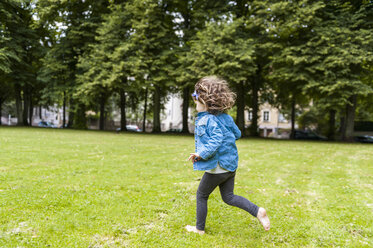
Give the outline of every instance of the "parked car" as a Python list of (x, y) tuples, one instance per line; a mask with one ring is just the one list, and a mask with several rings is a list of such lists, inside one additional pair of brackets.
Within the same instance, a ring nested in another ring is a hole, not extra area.
[(327, 138), (316, 133), (312, 131), (295, 130), (295, 134), (294, 138), (300, 140), (327, 140)]
[(365, 135), (360, 135), (362, 136), (358, 136), (354, 137), (354, 139), (356, 142), (365, 143), (373, 143), (373, 136)]
[(57, 128), (56, 127), (53, 123), (45, 121), (40, 121), (38, 124), (39, 127), (53, 128)]
[(167, 133), (181, 133), (182, 131), (182, 129), (170, 129), (165, 132)]
[[(141, 130), (137, 125), (126, 125), (127, 131), (134, 132), (142, 132), (142, 128)], [(121, 128), (117, 128), (116, 131), (119, 132), (121, 131)]]

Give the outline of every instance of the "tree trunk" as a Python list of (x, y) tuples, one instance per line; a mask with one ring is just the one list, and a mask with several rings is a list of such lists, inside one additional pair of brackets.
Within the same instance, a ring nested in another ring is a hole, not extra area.
[(74, 115), (74, 126), (72, 127), (79, 129), (86, 129), (87, 127), (87, 123), (85, 111), (86, 111), (86, 106), (82, 103), (76, 103), (76, 112)]
[(27, 87), (25, 87), (23, 91), (23, 124), (24, 126), (28, 126), (29, 125), (28, 121), (29, 103), (29, 91)]
[(105, 116), (105, 99), (106, 101), (104, 94), (102, 94), (100, 101), (100, 115), (99, 126), (99, 130), (104, 130)]
[(343, 140), (346, 141), (352, 142), (353, 141), (354, 129), (355, 113), (357, 102), (357, 97), (356, 95), (352, 95), (349, 100), (350, 104), (347, 104), (346, 109), (346, 126), (345, 131), (343, 135)]
[(290, 139), (295, 139), (295, 108), (296, 102), (295, 97), (295, 93), (293, 93), (291, 101), (291, 130)]
[(29, 101), (29, 97), (28, 90), (25, 86), (25, 89), (23, 91), (23, 124), (24, 126), (28, 126), (29, 125), (28, 121)]
[(259, 92), (257, 78), (254, 78), (251, 85), (252, 85), (252, 109), (252, 118), (250, 128), (250, 135), (253, 136), (259, 136), (258, 127), (258, 123), (259, 115), (258, 117), (259, 107), (259, 101), (258, 90)]
[[(182, 118), (183, 123), (182, 128), (182, 133), (189, 133), (189, 118), (188, 114), (189, 106), (191, 95), (191, 87), (187, 85), (186, 85), (183, 90), (183, 97)], [(189, 8), (186, 8), (185, 11), (186, 12), (182, 11), (182, 16), (184, 20), (184, 27), (186, 31), (187, 32), (183, 32), (183, 36), (184, 44), (187, 44), (190, 40), (192, 32), (190, 25), (191, 23), (191, 13)]]
[(42, 119), (42, 108), (43, 107), (39, 106), (39, 117), (41, 121)]
[(21, 94), (21, 90), (19, 85), (16, 85), (15, 88), (15, 92), (16, 108), (17, 120), (17, 124), (18, 126), (22, 126), (23, 124), (23, 118), (22, 103)]
[(126, 117), (126, 100), (125, 91), (122, 89), (120, 89), (120, 101), (121, 117), (121, 131), (127, 131), (126, 124), (127, 126)]
[(74, 126), (75, 112), (76, 110), (74, 108), (74, 101), (72, 97), (73, 96), (70, 96), (69, 107), (69, 117), (68, 124), (68, 128), (72, 128)]
[(190, 92), (190, 88), (189, 86), (185, 86), (183, 90), (183, 104), (182, 113), (183, 123), (182, 132), (185, 133), (189, 133), (188, 122), (188, 112), (189, 106)]
[(259, 105), (259, 86), (262, 80), (262, 67), (259, 63), (256, 72), (256, 74), (251, 83), (252, 89), (252, 118), (250, 128), (250, 135), (253, 136), (259, 136), (258, 127), (258, 123), (259, 115), (258, 117)]
[(2, 119), (1, 121), (2, 113), (2, 105), (4, 100), (2, 100), (4, 99), (0, 97), (0, 125), (2, 125)]
[(330, 110), (329, 111), (329, 124), (328, 139), (334, 141), (335, 139), (335, 120), (336, 110), (332, 109)]
[(32, 126), (33, 111), (34, 105), (33, 107), (32, 95), (32, 91), (30, 91), (29, 98), (29, 125)]
[(161, 89), (160, 88), (158, 85), (155, 85), (154, 95), (153, 102), (154, 100), (153, 117), (153, 133), (159, 133), (161, 132), (160, 121), (160, 100)]
[(145, 101), (144, 105), (143, 120), (143, 124), (142, 126), (143, 130), (141, 131), (145, 132), (146, 124), (146, 120), (147, 106), (148, 90), (148, 88), (146, 88), (145, 91)]
[(245, 95), (243, 82), (239, 82), (241, 83), (236, 84), (237, 90), (237, 99), (236, 103), (237, 105), (237, 109), (236, 122), (239, 129), (241, 130), (242, 136), (244, 136), (245, 132), (245, 120), (244, 116), (245, 100)]
[(345, 132), (346, 128), (346, 122), (344, 114), (345, 116), (345, 112), (344, 112), (342, 113), (341, 114), (340, 123), (340, 127), (339, 131), (341, 139), (342, 139), (343, 141)]
[(66, 118), (66, 91), (64, 91), (63, 94), (63, 113), (62, 124), (62, 128), (65, 128)]

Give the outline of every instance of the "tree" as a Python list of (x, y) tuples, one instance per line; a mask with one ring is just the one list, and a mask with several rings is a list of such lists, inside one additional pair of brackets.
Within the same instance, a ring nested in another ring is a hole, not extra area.
[(307, 74), (307, 66), (304, 64), (311, 59), (303, 57), (305, 43), (307, 45), (314, 36), (314, 27), (323, 20), (316, 14), (325, 5), (320, 1), (308, 1), (286, 2), (282, 1), (274, 4), (271, 7), (270, 15), (273, 20), (272, 25), (269, 29), (271, 36), (273, 47), (273, 55), (270, 67), (270, 72), (268, 76), (272, 83), (272, 87), (275, 92), (275, 103), (278, 107), (291, 110), (291, 138), (294, 138), (294, 134), (296, 115), (296, 105), (307, 104), (310, 100), (304, 92), (305, 87), (309, 81), (314, 80), (313, 75)]
[(302, 48), (303, 65), (307, 73), (311, 78), (306, 85), (305, 90), (325, 103), (325, 108), (330, 112), (330, 138), (334, 133), (335, 118), (337, 111), (341, 117), (341, 135), (343, 140), (349, 141), (353, 141), (353, 136), (355, 113), (358, 97), (362, 96), (366, 96), (373, 91), (372, 87), (364, 80), (371, 72), (367, 67), (373, 63), (373, 45), (372, 24), (371, 20), (373, 7), (372, 3), (358, 3), (354, 1), (347, 1), (342, 5), (337, 1), (325, 1), (325, 6), (320, 13), (323, 20), (316, 25), (313, 30), (313, 37)]
[(0, 39), (0, 76), (11, 72), (11, 68), (12, 62), (19, 62), (20, 58), (17, 56), (17, 52), (20, 49), (16, 46), (13, 46), (11, 42), (11, 35), (9, 30), (9, 26), (13, 26), (17, 24), (17, 23), (21, 21), (17, 14), (18, 2), (11, 0), (5, 1), (0, 2), (0, 34), (1, 32)]
[[(83, 95), (91, 95), (88, 100), (92, 101), (96, 100), (96, 96), (105, 95), (107, 97), (114, 92), (119, 94), (120, 100), (119, 104), (121, 111), (121, 130), (126, 131), (126, 97), (132, 95), (128, 92), (138, 92), (141, 85), (138, 84), (139, 80), (134, 82), (131, 78), (134, 70), (134, 60), (135, 52), (131, 43), (131, 13), (127, 9), (130, 3), (123, 3), (118, 5), (112, 4), (110, 7), (110, 12), (104, 16), (104, 21), (97, 31), (96, 39), (96, 43), (92, 45), (90, 52), (85, 54), (80, 60), (79, 67), (85, 72), (78, 78), (81, 83), (80, 92)], [(106, 100), (101, 98), (101, 110), (104, 110), (103, 106)], [(103, 112), (100, 115), (100, 123), (103, 124)], [(104, 128), (100, 125), (101, 129)]]
[(249, 105), (252, 111), (252, 118), (249, 130), (251, 136), (258, 136), (259, 104), (263, 101), (262, 97), (267, 84), (265, 75), (268, 74), (270, 58), (272, 51), (273, 44), (270, 39), (268, 29), (273, 26), (270, 11), (273, 7), (273, 2), (275, 3), (278, 1), (254, 1), (236, 0), (231, 6), (231, 11), (234, 18), (243, 18), (245, 21), (245, 30), (246, 36), (252, 40), (252, 45), (255, 71), (244, 81), (237, 85), (239, 94), (237, 101), (237, 123), (242, 131), (244, 127), (244, 113), (245, 103), (250, 99)]
[(72, 126), (75, 121), (74, 126), (82, 128), (86, 127), (85, 120), (85, 103), (77, 97), (76, 91), (79, 87), (77, 77), (83, 73), (77, 66), (80, 57), (89, 52), (95, 42), (96, 31), (102, 21), (102, 16), (108, 12), (108, 2), (104, 0), (96, 1), (66, 1), (38, 0), (36, 6), (42, 25), (52, 27), (52, 36), (50, 39), (53, 45), (49, 52), (49, 54), (44, 61), (44, 65), (46, 72), (43, 74), (50, 77), (44, 77), (44, 82), (51, 82), (58, 87), (51, 87), (60, 92), (63, 92), (64, 102), (69, 98), (69, 122), (68, 126)]
[[(244, 104), (242, 96), (243, 90), (240, 86), (250, 78), (255, 72), (256, 67), (254, 63), (253, 53), (254, 55), (252, 40), (248, 39), (245, 33), (244, 19), (237, 19), (233, 22), (209, 23), (203, 31), (197, 33), (197, 39), (193, 41), (191, 51), (188, 58), (191, 64), (190, 69), (198, 78), (209, 75), (218, 75), (228, 80), (237, 89), (238, 99), (237, 104), (243, 113), (244, 108)], [(244, 132), (244, 120), (243, 118), (238, 121), (239, 128)]]
[(191, 47), (192, 40), (196, 39), (196, 35), (198, 31), (202, 31), (205, 27), (205, 24), (213, 20), (218, 20), (221, 18), (222, 14), (226, 12), (226, 7), (229, 1), (204, 1), (190, 0), (186, 1), (171, 1), (174, 10), (175, 20), (174, 20), (179, 38), (179, 46), (174, 50), (177, 57), (175, 68), (172, 74), (177, 82), (177, 88), (181, 91), (183, 100), (182, 113), (182, 133), (188, 133), (188, 113), (192, 90), (193, 87), (199, 78), (189, 69), (191, 62), (188, 58)]
[(13, 88), (10, 82), (11, 80), (8, 75), (11, 71), (12, 62), (19, 62), (19, 57), (17, 57), (16, 53), (12, 48), (10, 41), (11, 41), (9, 31), (7, 31), (7, 26), (9, 26), (10, 22), (19, 21), (19, 18), (16, 13), (16, 3), (13, 1), (4, 1), (0, 3), (0, 50), (0, 126), (1, 124), (2, 109), (3, 105), (13, 92), (12, 91)]
[(36, 30), (35, 21), (32, 17), (32, 12), (33, 8), (30, 2), (4, 1), (0, 5), (1, 19), (0, 34), (0, 42), (3, 46), (0, 50), (0, 76), (3, 84), (11, 85), (13, 89), (12, 91), (15, 95), (18, 125), (31, 125), (32, 120), (33, 98), (37, 84), (36, 74), (39, 66), (39, 62), (40, 58), (43, 54), (39, 40), (40, 30)]
[(166, 1), (161, 1), (149, 0), (143, 1), (135, 0), (127, 7), (132, 16), (132, 28), (133, 32), (131, 40), (131, 46), (136, 51), (133, 62), (134, 64), (134, 76), (137, 81), (146, 83), (146, 87), (152, 90), (153, 102), (153, 132), (161, 132), (160, 122), (161, 100), (167, 89), (174, 84), (173, 80), (169, 77), (174, 69), (173, 65), (175, 58), (175, 54), (174, 50), (177, 44), (177, 38), (174, 30), (173, 17), (170, 13), (170, 4)]
[[(220, 19), (212, 19), (210, 23), (211, 27), (207, 31), (203, 31), (203, 35), (197, 36), (203, 40), (203, 36), (208, 35), (210, 42), (205, 38), (206, 46), (202, 49), (198, 39), (193, 43), (195, 47), (193, 52), (198, 51), (208, 56), (190, 56), (195, 60), (206, 59), (212, 61), (209, 65), (204, 67), (192, 66), (195, 70), (204, 70), (204, 73), (215, 73), (220, 70), (220, 75), (227, 75), (235, 88), (237, 93), (237, 108), (236, 121), (238, 126), (244, 135), (245, 122), (244, 113), (247, 99), (251, 100), (250, 105), (253, 111), (253, 116), (252, 123), (250, 127), (250, 134), (254, 136), (258, 136), (258, 125), (259, 93), (264, 87), (265, 83), (265, 79), (264, 75), (268, 67), (271, 44), (269, 40), (267, 29), (270, 25), (270, 18), (267, 12), (270, 7), (271, 1), (230, 1), (227, 5), (226, 11), (220, 14)], [(223, 68), (228, 65), (236, 70), (230, 72), (229, 68)], [(250, 91), (251, 95), (248, 99), (247, 96)], [(217, 29), (214, 33), (214, 24)], [(234, 32), (228, 31), (230, 27)], [(215, 55), (218, 50), (220, 55)], [(209, 31), (214, 34), (210, 36)], [(213, 37), (215, 34), (217, 38)]]

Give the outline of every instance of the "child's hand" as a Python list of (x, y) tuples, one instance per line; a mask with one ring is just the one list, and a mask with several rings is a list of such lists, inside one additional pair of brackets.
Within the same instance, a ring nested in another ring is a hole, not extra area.
[(190, 153), (190, 155), (188, 159), (188, 161), (192, 160), (192, 162), (195, 162), (201, 159), (200, 155), (197, 153)]

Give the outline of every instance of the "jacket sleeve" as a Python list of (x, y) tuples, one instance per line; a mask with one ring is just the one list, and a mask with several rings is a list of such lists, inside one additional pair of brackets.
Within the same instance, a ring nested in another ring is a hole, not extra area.
[(222, 130), (219, 126), (214, 120), (210, 120), (206, 128), (209, 136), (207, 144), (204, 144), (199, 151), (199, 153), (200, 157), (204, 160), (206, 160), (213, 156), (221, 145), (224, 138), (223, 130)]
[(241, 132), (235, 123), (232, 117), (231, 118), (231, 122), (232, 130), (236, 140), (239, 140), (237, 139), (241, 138)]

